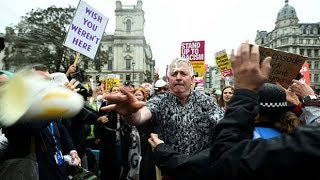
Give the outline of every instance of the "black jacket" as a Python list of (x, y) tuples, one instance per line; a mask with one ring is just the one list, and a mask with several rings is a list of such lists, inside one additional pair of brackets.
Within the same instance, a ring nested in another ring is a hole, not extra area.
[(97, 120), (98, 116), (98, 113), (91, 108), (86, 102), (85, 104), (79, 113), (75, 116), (71, 118), (67, 119), (63, 119), (63, 121), (62, 121), (64, 125), (67, 129), (72, 139), (80, 158), (82, 158), (86, 151), (87, 146), (86, 141), (86, 137), (90, 134), (91, 128), (90, 130), (90, 125), (95, 124)]
[[(318, 163), (320, 159), (320, 127), (309, 126), (305, 125), (300, 127), (291, 135), (285, 135), (267, 140), (265, 139), (258, 139), (252, 140), (254, 125), (254, 120), (259, 111), (258, 94), (252, 91), (246, 90), (236, 90), (232, 100), (230, 102), (224, 118), (215, 128), (212, 144), (209, 152), (207, 152), (208, 158), (205, 157), (206, 152), (204, 151), (191, 157), (187, 157), (183, 155), (177, 154), (170, 150), (166, 150), (165, 145), (160, 145), (156, 147), (155, 152), (157, 159), (157, 165), (163, 170), (171, 175), (176, 179), (239, 179), (278, 179), (283, 178), (287, 179), (294, 178), (304, 178), (318, 174)], [(160, 157), (167, 157), (167, 159), (158, 160)], [(173, 166), (176, 170), (169, 169)]]
[[(120, 128), (117, 129), (118, 114), (114, 111), (99, 111), (99, 116), (107, 115), (109, 121), (105, 123), (97, 123), (95, 130), (95, 137), (100, 140), (99, 145), (100, 151), (99, 162), (99, 166), (101, 171), (100, 176), (101, 179), (123, 179), (119, 177), (119, 176), (122, 171), (122, 175), (126, 176), (129, 170), (129, 162), (128, 157), (129, 149), (132, 143), (131, 140), (131, 131), (132, 129), (130, 125), (120, 118)], [(120, 133), (120, 150), (116, 144), (116, 131)], [(105, 101), (101, 106), (102, 107), (107, 105)]]
[(172, 147), (164, 143), (157, 145), (154, 151), (154, 159), (156, 164), (160, 169), (162, 174), (166, 174), (176, 180), (185, 180), (202, 179), (208, 170), (209, 164), (209, 156), (210, 148), (204, 150), (191, 156), (185, 154), (181, 154), (176, 151), (174, 151)]
[(24, 158), (31, 154), (31, 140), (34, 136), (34, 150), (36, 157), (39, 169), (39, 179), (60, 179), (62, 180), (67, 178), (67, 173), (64, 164), (60, 165), (57, 165), (54, 158), (54, 155), (56, 151), (55, 144), (51, 133), (48, 127), (51, 121), (54, 127), (54, 133), (57, 140), (57, 144), (58, 148), (62, 150), (63, 154), (66, 154), (75, 149), (71, 138), (65, 127), (63, 125), (60, 120), (39, 120), (37, 121), (28, 122), (22, 123), (18, 123), (10, 127), (4, 128), (4, 132), (9, 141), (8, 151), (6, 155), (6, 159), (20, 158)]
[(320, 159), (320, 127), (302, 126), (297, 128), (293, 134), (289, 135), (284, 135), (274, 138), (268, 140), (264, 139), (258, 139), (252, 140), (252, 133), (254, 126), (254, 119), (259, 111), (258, 96), (255, 92), (247, 90), (236, 90), (233, 98), (230, 103), (227, 111), (223, 120), (216, 126), (213, 143), (210, 154), (210, 163), (209, 178), (230, 179), (281, 179), (306, 178), (312, 175), (318, 175), (317, 166)]

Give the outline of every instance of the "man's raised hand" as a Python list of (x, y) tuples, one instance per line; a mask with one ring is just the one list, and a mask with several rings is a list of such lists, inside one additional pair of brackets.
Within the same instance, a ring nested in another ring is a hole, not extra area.
[(269, 75), (271, 68), (270, 62), (272, 57), (265, 58), (260, 65), (260, 61), (259, 48), (257, 45), (253, 45), (250, 51), (250, 45), (247, 43), (242, 43), (238, 50), (237, 55), (235, 55), (233, 49), (231, 55), (231, 63), (234, 75), (234, 85), (236, 89), (247, 89), (252, 90), (258, 92), (262, 84), (268, 81)]

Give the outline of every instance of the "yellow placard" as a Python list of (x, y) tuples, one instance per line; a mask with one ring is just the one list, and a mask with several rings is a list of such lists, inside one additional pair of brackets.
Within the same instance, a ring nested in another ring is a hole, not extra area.
[(107, 78), (106, 81), (106, 90), (109, 91), (110, 91), (111, 88), (115, 86), (120, 86), (120, 79), (118, 78)]
[(215, 54), (216, 63), (221, 73), (224, 77), (232, 76), (232, 69), (231, 64), (225, 49), (223, 50), (222, 50), (216, 53)]
[(192, 64), (195, 74), (195, 75), (199, 75), (196, 77), (204, 77), (205, 75), (205, 61), (190, 61)]

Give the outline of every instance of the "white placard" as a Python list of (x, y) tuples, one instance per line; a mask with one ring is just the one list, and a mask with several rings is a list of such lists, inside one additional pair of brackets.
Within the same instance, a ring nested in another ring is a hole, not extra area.
[(81, 0), (79, 3), (78, 7), (68, 31), (64, 44), (65, 46), (70, 48), (92, 59), (94, 59), (103, 34), (109, 19), (109, 18), (105, 16), (89, 5), (85, 1)]

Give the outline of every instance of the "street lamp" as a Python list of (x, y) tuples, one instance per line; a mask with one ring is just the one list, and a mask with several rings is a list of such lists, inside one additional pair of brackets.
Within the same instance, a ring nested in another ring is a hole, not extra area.
[(132, 81), (134, 84), (134, 70), (135, 62), (133, 60), (132, 65)]

